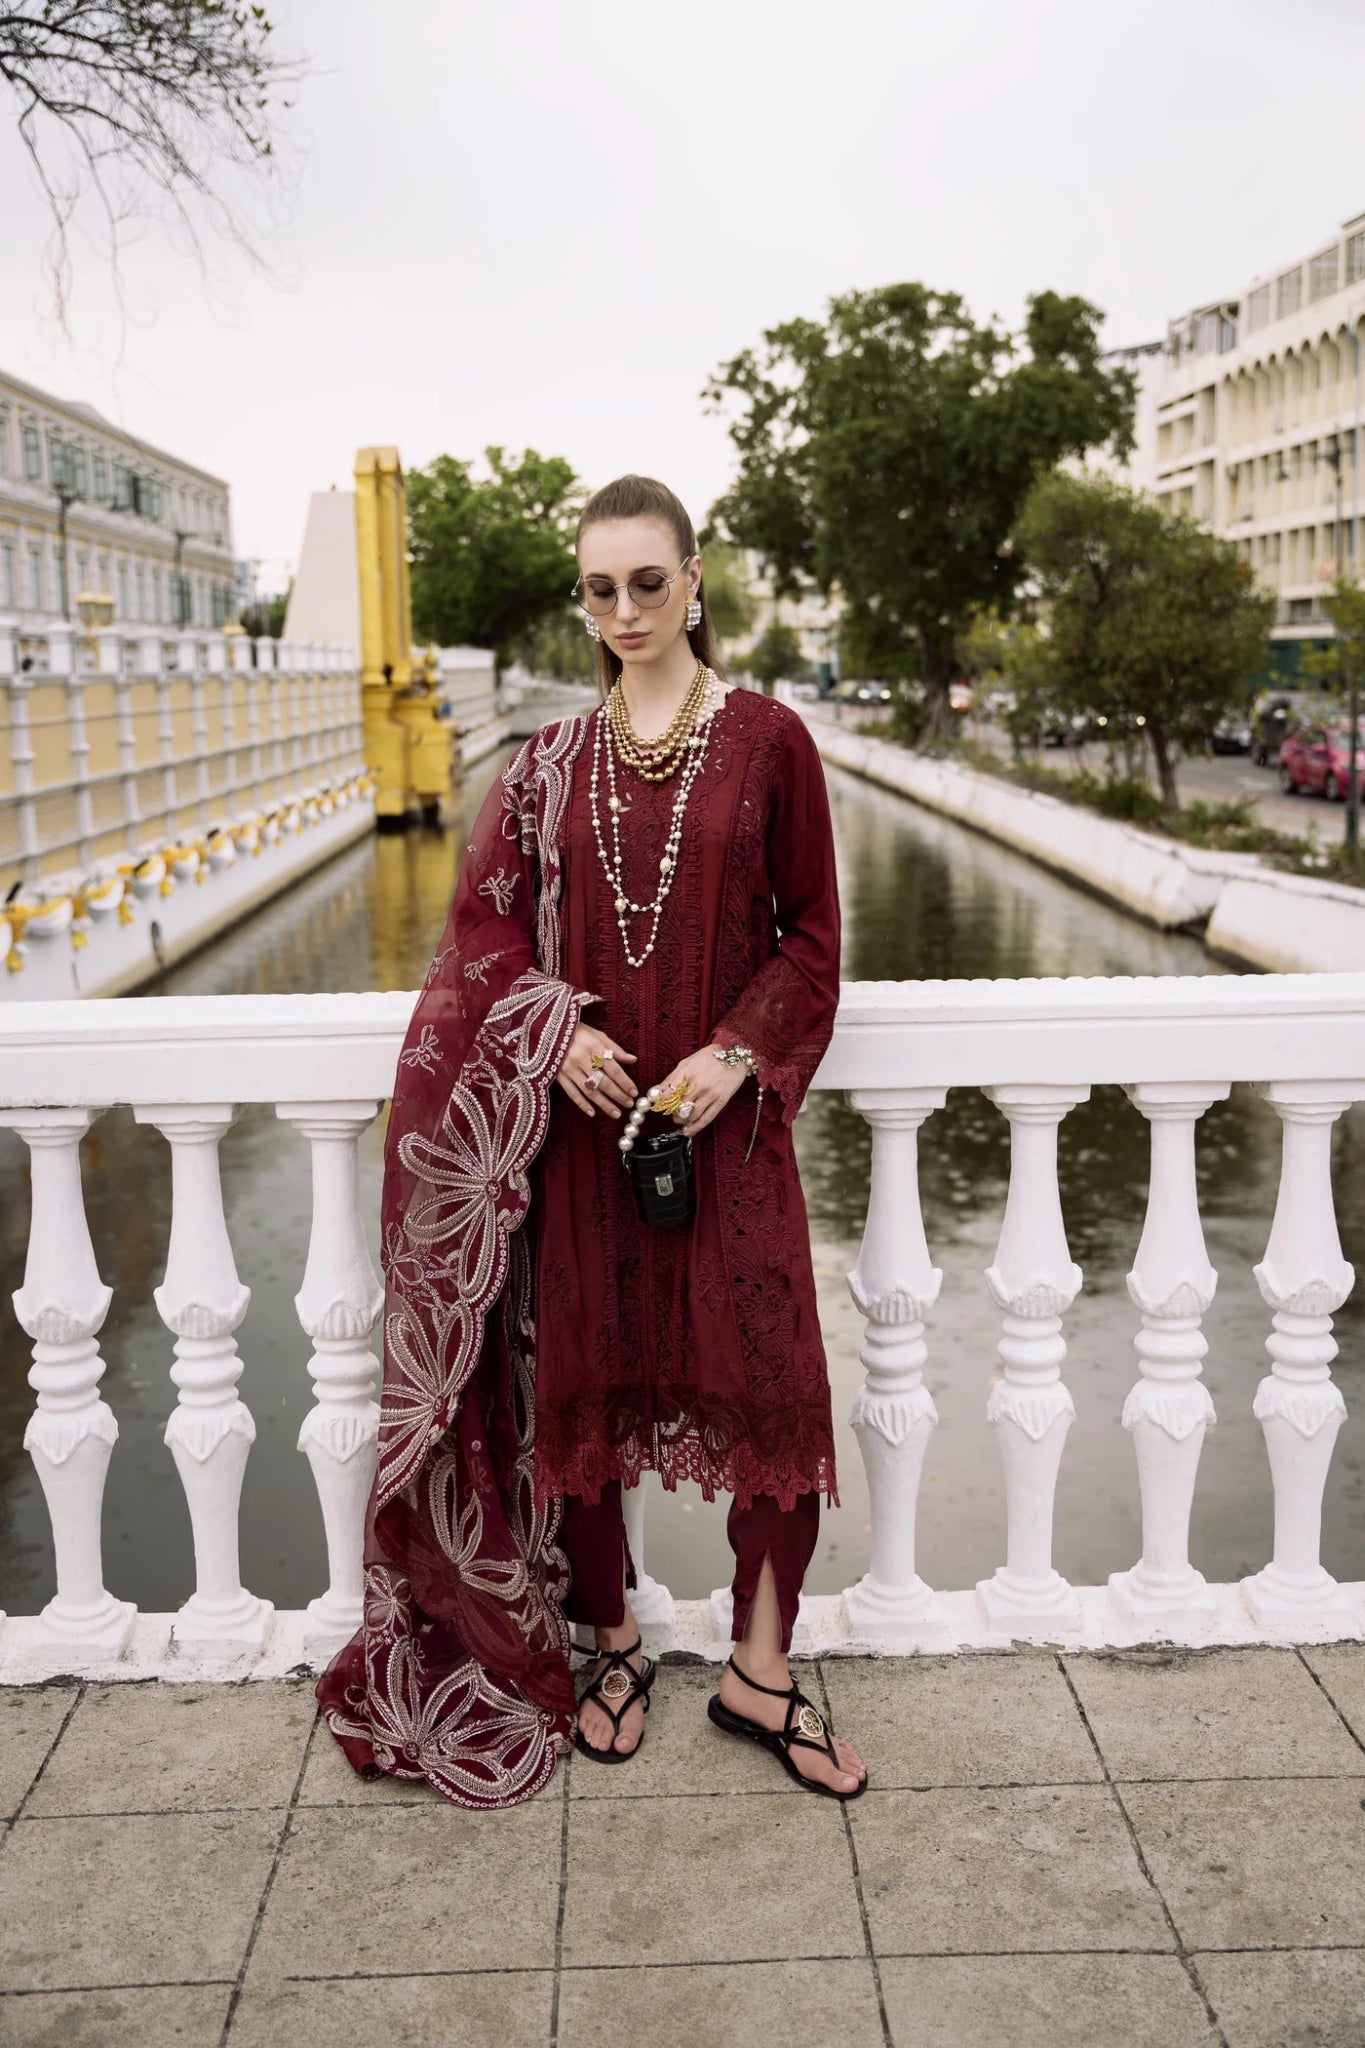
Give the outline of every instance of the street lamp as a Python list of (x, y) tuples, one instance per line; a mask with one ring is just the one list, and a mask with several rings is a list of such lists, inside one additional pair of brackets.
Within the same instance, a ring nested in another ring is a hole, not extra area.
[[(1348, 684), (1348, 770), (1345, 842), (1354, 856), (1359, 844), (1359, 802), (1357, 782), (1357, 729), (1359, 708), (1357, 663), (1354, 654), (1349, 665)], [(1344, 577), (1342, 510), (1342, 450), (1340, 434), (1334, 431), (1327, 449), (1317, 452), (1316, 460), (1329, 464), (1334, 474), (1334, 525), (1336, 582), (1339, 589)]]

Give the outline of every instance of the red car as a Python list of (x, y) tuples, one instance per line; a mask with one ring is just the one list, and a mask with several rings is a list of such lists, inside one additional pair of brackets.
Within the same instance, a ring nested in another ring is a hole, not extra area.
[[(1333, 801), (1344, 801), (1350, 784), (1350, 726), (1311, 725), (1300, 728), (1285, 738), (1280, 748), (1278, 766), (1279, 787), (1288, 795), (1304, 792), (1320, 794)], [(1365, 777), (1365, 725), (1361, 728), (1356, 741), (1356, 779), (1358, 792)]]

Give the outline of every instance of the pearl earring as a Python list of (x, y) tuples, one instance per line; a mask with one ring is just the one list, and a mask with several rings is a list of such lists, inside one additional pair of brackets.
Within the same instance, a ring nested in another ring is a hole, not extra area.
[(702, 606), (699, 600), (695, 597), (689, 601), (686, 611), (686, 626), (688, 630), (693, 630), (700, 624), (702, 615)]
[(594, 640), (600, 640), (601, 636), (600, 629), (595, 618), (590, 615), (585, 615), (585, 627), (589, 637)]

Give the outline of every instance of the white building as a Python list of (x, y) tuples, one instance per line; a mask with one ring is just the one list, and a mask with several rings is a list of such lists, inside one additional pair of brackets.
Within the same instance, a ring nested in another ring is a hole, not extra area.
[(801, 654), (818, 676), (823, 673), (828, 681), (838, 678), (838, 636), (841, 607), (837, 593), (826, 599), (811, 585), (792, 597), (776, 596), (770, 566), (764, 554), (748, 548), (739, 555), (740, 573), (753, 610), (753, 622), (750, 632), (727, 643), (727, 651), (736, 657), (748, 656), (769, 627), (779, 623), (795, 631)]
[(1100, 360), (1106, 371), (1121, 367), (1132, 372), (1135, 380), (1134, 447), (1126, 462), (1120, 463), (1107, 450), (1092, 451), (1086, 455), (1085, 467), (1102, 471), (1134, 490), (1151, 491), (1156, 478), (1157, 416), (1158, 396), (1165, 380), (1165, 344), (1158, 340), (1105, 351)]
[(1162, 384), (1157, 399), (1154, 491), (1164, 502), (1189, 512), (1236, 545), (1258, 577), (1278, 596), (1277, 667), (1292, 674), (1301, 644), (1329, 633), (1320, 600), (1340, 567), (1357, 574), (1361, 556), (1362, 333), (1365, 329), (1365, 215), (1357, 215), (1327, 240), (1279, 270), (1252, 282), (1240, 294), (1200, 305), (1169, 324)]
[(0, 615), (16, 618), (21, 633), (38, 632), (48, 623), (79, 618), (78, 599), (98, 594), (113, 601), (113, 624), (218, 627), (232, 615), (233, 559), (228, 485), (222, 480), (130, 436), (83, 402), (56, 399), (0, 372)]

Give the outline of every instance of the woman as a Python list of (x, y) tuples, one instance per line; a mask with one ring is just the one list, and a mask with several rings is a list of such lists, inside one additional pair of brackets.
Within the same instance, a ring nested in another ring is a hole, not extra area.
[[(596, 645), (601, 707), (543, 729), (524, 745), (480, 809), (444, 933), (403, 1043), (388, 1132), (382, 1207), (385, 1371), (377, 1474), (366, 1527), (366, 1622), (318, 1683), (328, 1723), (357, 1770), (424, 1778), (469, 1806), (507, 1805), (541, 1789), (570, 1738), (592, 1760), (620, 1764), (638, 1749), (655, 1674), (632, 1616), (620, 1490), (647, 1469), (731, 1493), (735, 1646), (707, 1712), (718, 1727), (764, 1746), (811, 1792), (856, 1797), (867, 1774), (791, 1681), (786, 1656), (823, 1493), (834, 1497), (836, 1460), (806, 1221), (789, 1128), (830, 1037), (838, 994), (839, 917), (827, 804), (817, 751), (794, 712), (720, 681), (693, 528), (679, 500), (659, 482), (630, 475), (594, 494), (579, 520), (577, 597)], [(629, 1155), (666, 1121), (690, 1136), (696, 1210), (688, 1222), (648, 1223), (637, 1212)], [(570, 1620), (594, 1627), (598, 1651), (577, 1701), (567, 1663)]]

